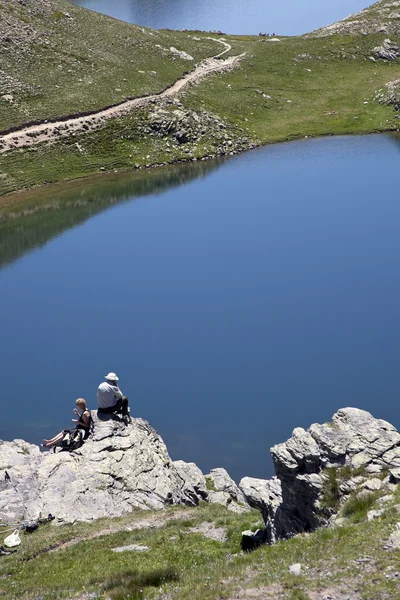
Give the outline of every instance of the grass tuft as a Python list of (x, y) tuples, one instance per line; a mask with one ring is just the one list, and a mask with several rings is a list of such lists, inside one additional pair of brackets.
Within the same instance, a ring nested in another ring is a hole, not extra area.
[(210, 491), (216, 491), (216, 490), (214, 482), (211, 477), (205, 477), (206, 481), (206, 489)]
[(342, 512), (343, 516), (351, 518), (352, 522), (357, 523), (365, 520), (368, 511), (372, 508), (376, 501), (380, 493), (372, 492), (367, 494), (359, 496), (360, 494), (352, 496), (347, 500), (343, 507)]
[[(166, 583), (180, 580), (178, 574), (173, 568), (166, 568), (162, 569), (157, 569), (147, 572), (139, 572), (135, 570), (130, 570), (116, 574), (109, 578), (101, 585), (104, 592), (110, 592), (110, 598), (113, 600), (125, 600), (129, 598), (134, 600), (143, 598), (143, 592), (145, 588), (154, 587), (158, 587)], [(95, 580), (90, 583), (96, 583)]]
[(338, 476), (337, 469), (333, 468), (328, 468), (324, 474), (325, 476), (323, 480), (323, 498), (321, 504), (322, 508), (328, 509), (334, 511), (338, 509), (340, 497), (340, 482)]

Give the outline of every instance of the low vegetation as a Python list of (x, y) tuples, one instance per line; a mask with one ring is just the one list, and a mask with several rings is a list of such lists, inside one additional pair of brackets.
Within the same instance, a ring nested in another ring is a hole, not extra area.
[[(180, 32), (156, 31), (123, 22), (73, 5), (65, 0), (0, 0), (0, 132), (28, 122), (91, 111), (123, 101), (128, 97), (140, 96), (159, 91), (192, 68), (192, 63), (221, 51), (220, 45), (204, 35), (199, 37)], [(171, 48), (192, 56), (192, 61), (183, 58)]]
[[(30, 535), (23, 535), (21, 545), (15, 554), (0, 557), (1, 597), (5, 599), (53, 600), (57, 598), (110, 598), (114, 600), (140, 599), (201, 600), (257, 598), (261, 599), (320, 600), (326, 597), (381, 600), (399, 597), (398, 565), (400, 549), (388, 549), (387, 540), (396, 529), (399, 495), (397, 491), (391, 502), (386, 503), (382, 516), (374, 520), (354, 522), (349, 518), (339, 526), (301, 535), (273, 546), (264, 546), (251, 553), (243, 553), (240, 548), (241, 530), (261, 527), (260, 516), (256, 511), (237, 515), (218, 505), (204, 505), (194, 509), (174, 508), (155, 513), (136, 511), (120, 519), (102, 520), (93, 523), (59, 527), (46, 525)], [(227, 541), (211, 539), (196, 529), (206, 521), (209, 532), (225, 530)], [(289, 566), (300, 562), (303, 570), (299, 576), (290, 575)], [(354, 509), (360, 516), (359, 507), (349, 501), (343, 513), (354, 514)], [(371, 494), (368, 507), (381, 506), (377, 494)], [(112, 549), (133, 545), (140, 549), (116, 552)]]
[(364, 521), (367, 515), (368, 511), (372, 509), (379, 495), (378, 493), (368, 493), (364, 495), (356, 494), (349, 497), (342, 509), (342, 515), (345, 517), (350, 517), (353, 522), (360, 522)]

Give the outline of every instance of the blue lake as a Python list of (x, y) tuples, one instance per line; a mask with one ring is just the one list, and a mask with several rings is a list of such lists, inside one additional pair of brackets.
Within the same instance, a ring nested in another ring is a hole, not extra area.
[(285, 35), (299, 35), (344, 18), (350, 14), (363, 9), (369, 4), (366, 0), (306, 0), (300, 2), (296, 0), (286, 0), (279, 2), (272, 0), (201, 0), (194, 1), (184, 0), (72, 0), (73, 3), (126, 21), (154, 28), (218, 30), (234, 34), (258, 34), (260, 31)]
[[(196, 462), (204, 470), (223, 465), (237, 479), (245, 475), (265, 477), (273, 472), (268, 450), (272, 444), (285, 440), (295, 427), (329, 419), (340, 406), (357, 406), (399, 425), (400, 357), (400, 204), (396, 176), (400, 158), (400, 139), (389, 135), (304, 140), (262, 148), (222, 162), (191, 165), (157, 171), (155, 185), (134, 183), (144, 173), (118, 178), (114, 184), (105, 178), (75, 186), (71, 193), (84, 208), (99, 194), (88, 214), (74, 221), (78, 210), (71, 207), (58, 231), (49, 227), (58, 211), (43, 212), (32, 237), (26, 220), (7, 232), (0, 226), (0, 246), (3, 257), (0, 279), (1, 383), (2, 412), (0, 438), (22, 437), (35, 443), (69, 424), (75, 398), (83, 395), (94, 409), (97, 384), (110, 369), (120, 375), (122, 391), (130, 397), (133, 415), (147, 418), (163, 437), (173, 458)], [(59, 192), (55, 190), (52, 199), (56, 204)]]

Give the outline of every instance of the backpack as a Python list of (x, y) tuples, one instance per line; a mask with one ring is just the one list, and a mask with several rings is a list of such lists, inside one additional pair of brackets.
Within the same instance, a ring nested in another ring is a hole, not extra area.
[(81, 429), (74, 429), (67, 432), (64, 437), (60, 444), (61, 450), (71, 452), (78, 449), (83, 445), (85, 432)]

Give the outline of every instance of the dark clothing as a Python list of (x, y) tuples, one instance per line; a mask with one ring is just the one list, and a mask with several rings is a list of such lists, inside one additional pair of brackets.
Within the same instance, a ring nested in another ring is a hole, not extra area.
[(90, 432), (91, 424), (91, 415), (89, 418), (89, 423), (86, 425), (83, 419), (83, 413), (82, 413), (76, 426), (76, 429), (81, 429), (85, 431), (84, 437), (85, 441), (88, 437)]
[(86, 425), (83, 419), (83, 412), (82, 414), (79, 418), (78, 422), (74, 428), (65, 429), (63, 430), (64, 434), (70, 433), (69, 434), (73, 432), (77, 429), (82, 429), (84, 432), (84, 439), (85, 441), (88, 437), (90, 432), (91, 424), (91, 416), (88, 425)]
[(98, 408), (98, 413), (103, 414), (108, 414), (121, 413), (123, 417), (124, 416), (129, 416), (128, 405), (128, 398), (125, 396), (121, 397), (123, 398), (118, 399), (114, 405), (110, 407), (104, 408)]

